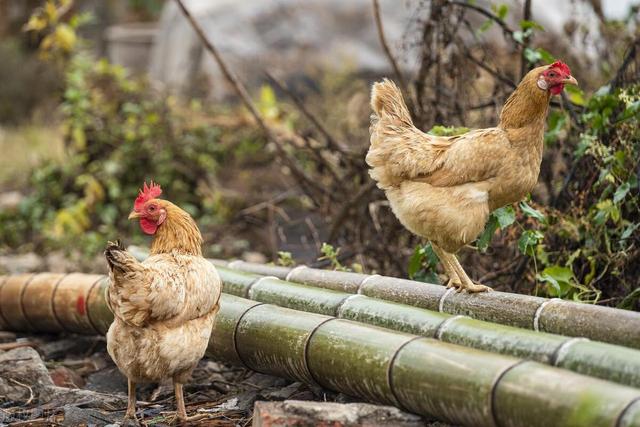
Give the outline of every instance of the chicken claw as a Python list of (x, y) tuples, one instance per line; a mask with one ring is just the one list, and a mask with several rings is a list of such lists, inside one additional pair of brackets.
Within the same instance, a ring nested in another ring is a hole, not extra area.
[(446, 287), (447, 289), (454, 288), (458, 289), (462, 287), (462, 283), (461, 283), (459, 278), (455, 277), (457, 278), (450, 278), (447, 283)]
[(490, 292), (494, 290), (493, 289), (487, 286), (481, 284), (477, 284), (472, 282), (464, 285), (460, 285), (459, 287), (456, 287), (456, 292), (461, 293), (459, 292), (466, 291), (469, 293)]

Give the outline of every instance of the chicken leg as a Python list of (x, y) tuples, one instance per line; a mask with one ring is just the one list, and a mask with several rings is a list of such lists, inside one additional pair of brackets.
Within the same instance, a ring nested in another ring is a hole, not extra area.
[(209, 417), (209, 414), (200, 414), (189, 417), (186, 411), (185, 402), (183, 392), (183, 384), (174, 380), (174, 391), (176, 399), (177, 413), (177, 418), (181, 423), (198, 421)]
[(136, 412), (136, 383), (129, 379), (128, 380), (128, 404), (126, 412), (124, 418), (125, 420), (132, 419), (133, 421), (137, 421)]
[(438, 246), (432, 243), (432, 247), (434, 251), (440, 260), (448, 278), (448, 282), (445, 288), (453, 288), (451, 287), (459, 288), (461, 285), (461, 281), (459, 277), (449, 259), (445, 251)]
[(484, 285), (474, 283), (468, 276), (460, 264), (455, 254), (448, 253), (436, 245), (432, 243), (434, 251), (441, 261), (444, 269), (449, 278), (449, 281), (446, 287), (449, 288), (456, 288), (458, 293), (464, 290), (471, 293), (491, 291), (492, 289)]

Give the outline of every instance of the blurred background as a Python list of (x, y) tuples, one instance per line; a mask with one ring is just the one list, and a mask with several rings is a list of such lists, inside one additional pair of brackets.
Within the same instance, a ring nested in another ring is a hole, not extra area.
[(288, 264), (298, 263), (440, 282), (438, 262), (429, 245), (408, 234), (393, 216), (385, 198), (368, 177), (364, 158), (368, 145), (370, 83), (384, 76), (397, 80), (408, 97), (417, 126), (437, 134), (449, 135), (495, 124), (502, 105), (520, 79), (530, 68), (562, 58), (581, 85), (554, 101), (545, 136), (545, 153), (538, 186), (527, 201), (495, 212), (477, 242), (460, 254), (471, 276), (497, 289), (639, 309), (640, 222), (638, 193), (640, 136), (639, 0), (518, 0), (504, 1), (404, 0), (263, 0), (259, 1), (191, 0), (183, 2), (230, 69), (246, 86), (249, 97), (240, 98), (175, 2), (156, 0), (0, 0), (0, 272), (43, 271), (105, 271), (102, 250), (107, 240), (121, 239), (128, 244), (147, 245), (149, 241), (127, 217), (142, 181), (152, 179), (162, 185), (165, 197), (192, 213), (204, 234), (206, 256)]

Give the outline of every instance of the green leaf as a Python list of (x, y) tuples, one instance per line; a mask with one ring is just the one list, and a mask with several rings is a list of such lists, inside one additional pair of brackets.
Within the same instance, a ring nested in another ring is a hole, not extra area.
[(542, 59), (542, 55), (536, 50), (527, 47), (526, 49), (525, 47), (524, 54), (525, 58), (529, 63), (534, 64), (541, 60)]
[(544, 235), (540, 231), (536, 230), (525, 230), (520, 237), (518, 241), (518, 246), (521, 252), (526, 255), (534, 256), (535, 252), (534, 250), (538, 243), (544, 239)]
[(586, 101), (584, 93), (581, 89), (577, 87), (572, 85), (567, 85), (569, 86), (565, 86), (565, 91), (566, 91), (571, 102), (575, 104), (583, 106), (586, 105)]
[(540, 55), (545, 63), (550, 64), (554, 62), (555, 62), (555, 58), (551, 53), (546, 50), (542, 48), (537, 48), (536, 50)]
[(621, 240), (625, 240), (629, 238), (633, 233), (634, 231), (640, 227), (640, 223), (634, 223), (636, 224), (631, 224), (625, 228), (620, 238)]
[(427, 132), (431, 135), (438, 136), (455, 136), (467, 133), (470, 129), (466, 127), (457, 127), (453, 126), (449, 127), (440, 125), (435, 125)]
[(486, 251), (492, 239), (492, 238), (499, 226), (498, 220), (496, 216), (492, 214), (489, 219), (482, 233), (476, 242), (477, 248), (482, 252)]
[(514, 31), (513, 33), (513, 37), (517, 42), (522, 43), (524, 42), (524, 33), (521, 31)]
[(562, 297), (568, 294), (573, 286), (572, 282), (575, 280), (573, 272), (570, 268), (557, 265), (553, 265), (544, 269), (542, 273), (537, 276), (537, 279), (541, 281), (549, 284), (553, 292), (549, 292), (551, 296)]
[(545, 215), (540, 212), (529, 205), (525, 200), (520, 203), (520, 207), (524, 214), (528, 217), (530, 217), (536, 219), (541, 222), (545, 222)]
[(507, 15), (509, 10), (508, 5), (504, 4), (499, 5), (501, 6), (492, 5), (492, 9), (499, 19), (504, 20)]
[(493, 20), (489, 19), (487, 19), (481, 24), (477, 31), (478, 34), (481, 34), (487, 31), (488, 30), (493, 26), (494, 22)]
[(420, 270), (424, 256), (424, 252), (422, 246), (416, 246), (413, 254), (409, 261), (408, 272), (409, 278), (413, 279), (418, 271)]
[(624, 183), (618, 187), (614, 195), (613, 201), (614, 203), (618, 203), (624, 199), (630, 190), (631, 186), (629, 182)]
[(512, 206), (506, 206), (496, 210), (492, 213), (496, 218), (500, 229), (504, 229), (514, 223), (516, 217), (515, 212)]
[(540, 24), (534, 21), (528, 20), (521, 20), (520, 23), (520, 27), (523, 31), (530, 30), (534, 30), (545, 31), (545, 28)]

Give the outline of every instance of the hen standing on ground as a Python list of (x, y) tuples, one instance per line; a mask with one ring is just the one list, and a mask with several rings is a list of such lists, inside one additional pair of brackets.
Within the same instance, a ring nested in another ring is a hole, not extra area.
[(183, 385), (205, 352), (211, 333), (221, 292), (221, 281), (213, 265), (201, 256), (202, 237), (194, 220), (184, 211), (169, 201), (158, 199), (162, 191), (158, 184), (145, 185), (136, 199), (129, 219), (139, 219), (143, 232), (154, 236), (150, 256), (143, 262), (139, 262), (117, 242), (108, 244), (105, 254), (109, 266), (111, 282), (107, 292), (107, 301), (115, 319), (107, 333), (107, 350), (119, 369), (127, 376), (129, 400), (125, 418), (135, 418), (135, 388), (137, 382), (157, 382), (166, 378), (173, 378), (178, 418), (183, 421), (187, 420), (183, 391)]
[(544, 127), (551, 95), (561, 94), (565, 84), (577, 84), (566, 64), (558, 61), (550, 65), (536, 68), (527, 74), (505, 104), (497, 127), (470, 131), (460, 136), (442, 137), (428, 135), (415, 127), (399, 90), (389, 79), (373, 85), (371, 104), (374, 112), (371, 128), (371, 145), (366, 158), (371, 176), (385, 192), (393, 211), (403, 225), (414, 234), (429, 239), (449, 278), (448, 286), (471, 292), (489, 291), (488, 287), (473, 283), (459, 263), (455, 255), (458, 250), (475, 239), (483, 229), (491, 211), (522, 199), (537, 183), (543, 148)]

